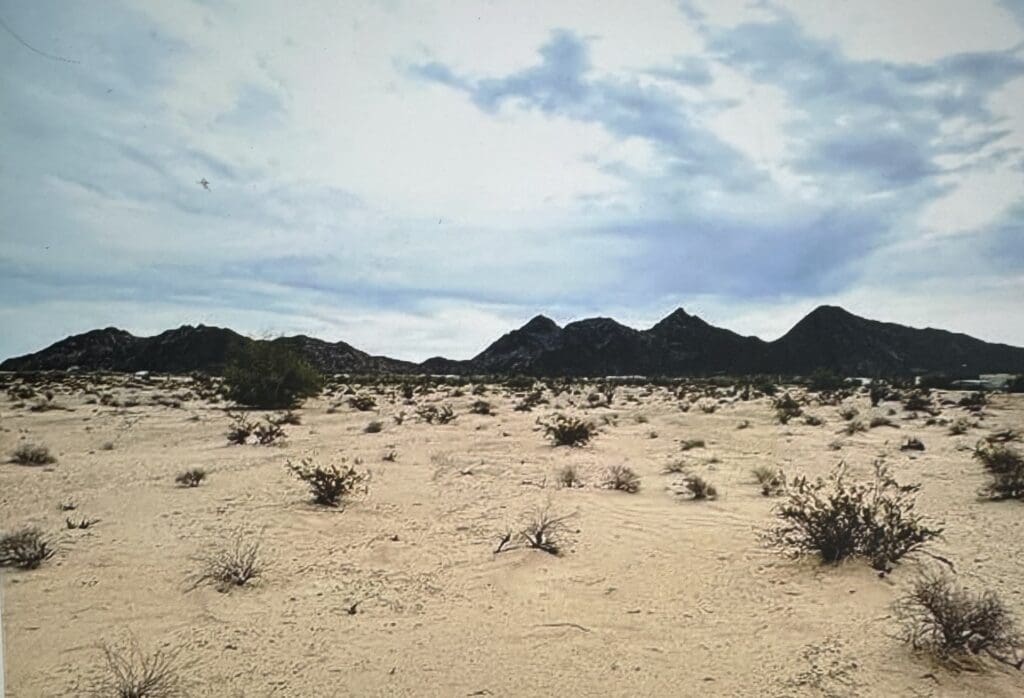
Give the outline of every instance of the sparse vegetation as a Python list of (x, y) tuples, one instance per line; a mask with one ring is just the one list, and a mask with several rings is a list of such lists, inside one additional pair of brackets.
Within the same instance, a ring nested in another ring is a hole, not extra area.
[(1024, 500), (1024, 457), (1018, 450), (1006, 445), (983, 442), (978, 445), (973, 456), (982, 463), (991, 479), (989, 483), (983, 487), (980, 493), (983, 497), (994, 500), (1013, 499)]
[(105, 644), (101, 646), (105, 663), (105, 672), (93, 682), (90, 693), (96, 696), (109, 696), (119, 698), (177, 698), (187, 695), (180, 677), (182, 669), (177, 650), (158, 650), (151, 654), (144, 653), (132, 637), (126, 648), (116, 648)]
[(693, 500), (717, 499), (717, 489), (709, 482), (699, 475), (691, 474), (683, 478), (683, 485), (690, 494)]
[(383, 429), (383, 422), (379, 420), (373, 420), (367, 424), (364, 428), (365, 433), (373, 434), (380, 433)]
[(319, 465), (308, 459), (303, 459), (299, 464), (287, 463), (286, 468), (294, 475), (308, 486), (316, 504), (331, 507), (339, 507), (347, 497), (365, 491), (369, 474), (357, 471), (353, 466)]
[(873, 481), (865, 483), (851, 483), (846, 478), (845, 465), (841, 464), (829, 479), (810, 481), (804, 476), (795, 477), (788, 485), (788, 500), (777, 507), (776, 514), (782, 521), (766, 535), (770, 544), (792, 555), (817, 554), (825, 563), (836, 563), (852, 556), (863, 556), (879, 571), (888, 571), (891, 565), (939, 535), (943, 529), (929, 525), (915, 511), (915, 496), (920, 485), (901, 485), (892, 478), (883, 464), (876, 463)]
[(15, 532), (0, 535), (0, 567), (13, 567), (25, 570), (36, 569), (45, 561), (53, 557), (55, 551), (46, 536), (38, 528), (30, 527)]
[(276, 423), (268, 420), (266, 423), (256, 426), (253, 432), (258, 444), (263, 445), (271, 445), (280, 439), (284, 437), (285, 433), (282, 427)]
[(16, 464), (32, 466), (41, 466), (55, 463), (56, 459), (46, 446), (27, 443), (21, 443), (11, 455), (11, 461)]
[(685, 439), (680, 442), (680, 447), (683, 452), (698, 448), (704, 448), (706, 444), (705, 439)]
[(493, 414), (492, 405), (488, 402), (484, 400), (477, 400), (473, 402), (470, 410), (473, 414), (484, 415), (488, 416)]
[(966, 434), (971, 427), (971, 421), (964, 417), (959, 417), (953, 421), (949, 428), (949, 433), (952, 435), (961, 435)]
[(175, 482), (181, 486), (191, 488), (198, 487), (206, 477), (207, 474), (205, 470), (197, 467), (198, 468), (192, 468), (182, 472), (175, 477)]
[(229, 413), (228, 416), (233, 420), (226, 434), (229, 443), (243, 446), (256, 428), (256, 424), (246, 419), (243, 414)]
[(895, 424), (888, 416), (873, 416), (869, 423), (869, 428), (874, 429), (874, 428), (885, 427), (899, 428), (899, 425)]
[(894, 604), (895, 615), (902, 625), (903, 639), (917, 650), (926, 650), (943, 660), (955, 662), (965, 657), (984, 654), (1002, 663), (1021, 669), (1024, 662), (1020, 657), (1024, 640), (1011, 614), (998, 595), (991, 591), (975, 593), (958, 586), (949, 575), (930, 572), (917, 579), (908, 593)]
[(226, 592), (235, 587), (242, 587), (262, 575), (263, 566), (260, 556), (260, 543), (249, 539), (244, 533), (239, 532), (233, 536), (230, 542), (224, 547), (199, 557), (200, 569), (190, 580), (189, 591), (203, 585), (213, 585), (219, 592)]
[(786, 488), (786, 480), (784, 472), (781, 468), (773, 469), (766, 466), (758, 466), (752, 470), (752, 474), (759, 485), (761, 486), (762, 494), (767, 497), (780, 495), (784, 493)]
[(365, 394), (358, 394), (350, 397), (347, 402), (349, 406), (358, 411), (369, 411), (375, 409), (376, 405), (376, 401), (373, 396)]
[(579, 470), (576, 465), (566, 464), (561, 467), (557, 473), (557, 481), (561, 487), (572, 488), (579, 488), (584, 486)]
[(584, 445), (590, 441), (596, 433), (596, 426), (591, 422), (571, 416), (567, 416), (558, 414), (553, 417), (552, 421), (543, 425), (546, 436), (552, 440), (555, 446), (567, 446), (576, 447)]
[(789, 393), (785, 393), (781, 396), (773, 399), (773, 404), (776, 414), (776, 418), (780, 424), (786, 425), (790, 420), (803, 414), (803, 408)]
[(639, 491), (641, 482), (640, 477), (630, 467), (623, 465), (613, 465), (607, 469), (602, 483), (603, 487), (628, 493), (635, 493)]
[(908, 437), (900, 446), (900, 451), (906, 451), (910, 450), (919, 451), (924, 451), (925, 447), (922, 441), (916, 437)]

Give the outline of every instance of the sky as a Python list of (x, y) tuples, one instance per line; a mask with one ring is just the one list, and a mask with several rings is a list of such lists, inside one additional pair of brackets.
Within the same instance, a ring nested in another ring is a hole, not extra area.
[(0, 358), (35, 351), (69, 334), (114, 325), (144, 336), (187, 323), (227, 326), (255, 337), (303, 333), (401, 359), (470, 358), (499, 336), (541, 312), (561, 323), (601, 315), (644, 329), (679, 306), (719, 326), (774, 340), (818, 304), (837, 304), (867, 318), (948, 329), (1024, 347), (1024, 0), (704, 1), (279, 2), (272, 0), (0, 1)]

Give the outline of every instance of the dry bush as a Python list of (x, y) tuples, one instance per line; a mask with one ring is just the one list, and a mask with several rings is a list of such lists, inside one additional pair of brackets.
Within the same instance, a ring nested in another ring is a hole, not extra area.
[(25, 528), (20, 530), (0, 536), (0, 567), (13, 567), (24, 570), (35, 569), (55, 554), (50, 542), (38, 528)]
[(684, 477), (683, 484), (693, 500), (703, 500), (707, 499), (712, 500), (717, 498), (717, 490), (714, 485), (707, 481), (699, 475), (692, 474)]
[(380, 433), (383, 429), (383, 422), (378, 420), (373, 420), (367, 424), (364, 428), (364, 432), (372, 434)]
[(900, 428), (899, 425), (895, 424), (888, 416), (876, 416), (871, 418), (869, 424), (869, 428), (887, 427)]
[(297, 413), (291, 410), (285, 412), (272, 418), (273, 423), (280, 425), (301, 425), (301, 416)]
[(825, 423), (823, 419), (814, 415), (806, 415), (804, 419), (804, 423), (809, 426), (821, 426)]
[(244, 415), (232, 413), (227, 414), (232, 419), (232, 423), (226, 434), (229, 443), (239, 445), (245, 444), (256, 428), (256, 424), (247, 420)]
[(623, 465), (612, 465), (606, 471), (605, 476), (602, 482), (602, 486), (606, 488), (629, 493), (635, 493), (639, 491), (641, 482), (640, 477), (630, 467)]
[(952, 435), (961, 435), (966, 434), (972, 425), (969, 419), (963, 417), (959, 417), (950, 425), (949, 432)]
[(979, 391), (968, 394), (968, 395), (961, 398), (956, 404), (961, 407), (970, 408), (981, 408), (988, 404), (986, 393)]
[(22, 443), (15, 449), (10, 458), (11, 462), (22, 465), (37, 466), (52, 464), (56, 462), (56, 458), (54, 457), (46, 446), (27, 443)]
[(900, 451), (909, 451), (907, 450), (921, 451), (925, 451), (925, 446), (921, 440), (916, 437), (908, 437), (900, 446)]
[(323, 506), (336, 507), (340, 506), (345, 498), (357, 493), (365, 492), (368, 473), (356, 471), (354, 467), (343, 464), (340, 468), (335, 465), (322, 466), (309, 459), (302, 459), (298, 465), (288, 462), (285, 467), (298, 478), (307, 484), (313, 497), (314, 502)]
[[(557, 515), (552, 512), (549, 504), (530, 513), (524, 526), (519, 532), (517, 537), (519, 542), (526, 547), (543, 551), (553, 555), (560, 555), (564, 547), (566, 535), (568, 531), (566, 523), (574, 514)], [(505, 533), (495, 552), (500, 552), (512, 549), (518, 546), (509, 546), (513, 536), (510, 531)]]
[(190, 578), (189, 591), (204, 585), (213, 585), (219, 592), (226, 592), (235, 587), (242, 587), (262, 575), (263, 566), (260, 556), (260, 542), (248, 540), (244, 533), (239, 532), (234, 535), (229, 544), (222, 548), (196, 558), (200, 565), (199, 571)]
[(349, 406), (359, 411), (370, 411), (376, 407), (376, 401), (374, 397), (364, 394), (357, 395), (354, 395), (348, 399)]
[(66, 517), (65, 522), (66, 528), (70, 530), (79, 529), (83, 530), (91, 528), (94, 525), (100, 521), (97, 519), (83, 517), (77, 520), (75, 520), (70, 517)]
[(784, 393), (783, 395), (773, 399), (773, 405), (776, 413), (776, 417), (780, 424), (787, 424), (793, 418), (803, 415), (803, 407), (788, 393)]
[(197, 467), (182, 472), (175, 477), (175, 482), (181, 486), (191, 488), (198, 487), (205, 478), (207, 474), (205, 470)]
[(841, 429), (836, 433), (842, 433), (851, 436), (857, 433), (866, 431), (867, 427), (859, 419), (854, 419), (850, 421)]
[(492, 406), (488, 401), (482, 400), (477, 400), (472, 403), (470, 411), (474, 414), (489, 416), (493, 414)]
[(895, 615), (902, 625), (903, 639), (917, 650), (925, 649), (943, 660), (955, 661), (966, 656), (984, 654), (998, 661), (1020, 669), (1024, 663), (1020, 656), (1024, 641), (1011, 614), (997, 594), (991, 591), (974, 593), (957, 585), (949, 575), (928, 572), (917, 579), (909, 592), (894, 604)]
[(552, 440), (555, 446), (567, 446), (576, 447), (581, 446), (589, 442), (597, 432), (596, 426), (591, 422), (575, 417), (558, 414), (553, 417), (551, 421), (543, 425), (546, 436)]
[(516, 411), (530, 411), (535, 407), (548, 402), (541, 390), (533, 390), (523, 397), (521, 401), (516, 404), (513, 409)]
[(982, 463), (991, 478), (990, 482), (982, 488), (979, 494), (984, 497), (993, 500), (1015, 499), (1024, 500), (1024, 458), (1019, 451), (1009, 446), (982, 442), (975, 450), (974, 457)]
[(761, 487), (763, 496), (777, 496), (783, 494), (786, 488), (786, 480), (784, 472), (781, 468), (773, 469), (766, 466), (758, 466), (753, 469), (752, 473), (756, 481)]
[(662, 473), (669, 474), (678, 474), (687, 472), (688, 466), (686, 462), (682, 460), (675, 460), (669, 462), (663, 469)]
[(105, 644), (101, 646), (105, 664), (105, 673), (94, 681), (89, 693), (95, 696), (123, 698), (176, 698), (188, 695), (179, 674), (184, 670), (179, 658), (179, 650), (159, 650), (150, 654), (145, 654), (132, 637), (125, 648), (118, 648)]
[(840, 464), (828, 480), (820, 478), (813, 482), (802, 476), (795, 477), (788, 485), (788, 499), (775, 509), (781, 522), (767, 532), (766, 539), (769, 544), (793, 556), (816, 554), (826, 563), (836, 563), (853, 556), (864, 556), (874, 568), (884, 572), (904, 556), (919, 549), (924, 544), (941, 534), (942, 529), (929, 526), (915, 511), (915, 496), (920, 485), (901, 485), (892, 478), (883, 464), (876, 462), (873, 481), (864, 483), (849, 483), (845, 477), (845, 464)]
[(697, 448), (704, 448), (706, 444), (705, 439), (685, 439), (680, 442), (680, 447), (683, 452)]
[(572, 488), (582, 488), (584, 485), (577, 466), (570, 464), (565, 464), (557, 471), (557, 482), (561, 487)]
[(711, 414), (715, 412), (718, 408), (718, 404), (710, 400), (702, 400), (697, 403), (697, 405), (701, 411), (707, 414)]
[(435, 423), (446, 424), (457, 418), (457, 416), (450, 405), (443, 405), (440, 409), (433, 405), (426, 405), (417, 409), (417, 415), (424, 421), (431, 424)]
[(1013, 441), (1017, 441), (1021, 439), (1021, 434), (1018, 430), (1012, 429), (1004, 429), (990, 434), (985, 437), (985, 441), (989, 444), (1005, 444)]
[(859, 415), (859, 411), (856, 407), (851, 405), (848, 405), (841, 408), (838, 412), (839, 416), (845, 421), (849, 421), (853, 419)]
[(284, 430), (276, 423), (268, 420), (267, 423), (256, 426), (253, 433), (257, 440), (258, 444), (263, 445), (271, 445), (285, 436)]
[(932, 413), (933, 407), (930, 398), (926, 395), (920, 392), (914, 392), (905, 399), (903, 405), (904, 410), (910, 412), (918, 412), (922, 411)]

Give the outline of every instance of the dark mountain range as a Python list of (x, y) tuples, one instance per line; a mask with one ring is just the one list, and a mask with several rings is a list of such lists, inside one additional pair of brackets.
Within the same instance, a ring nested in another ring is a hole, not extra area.
[(367, 354), (343, 342), (332, 343), (302, 335), (271, 340), (252, 340), (226, 328), (185, 326), (150, 337), (138, 337), (113, 327), (66, 338), (39, 352), (6, 360), (0, 366), (4, 371), (63, 370), (74, 367), (84, 370), (179, 372), (199, 371), (219, 373), (237, 349), (250, 341), (270, 341), (286, 344), (324, 373), (526, 374), (580, 376), (634, 375), (668, 376), (765, 373), (806, 374), (823, 367), (845, 375), (865, 376), (942, 373), (953, 376), (971, 376), (987, 372), (1024, 373), (1024, 348), (986, 342), (961, 334), (933, 329), (919, 329), (861, 318), (835, 306), (819, 306), (780, 338), (770, 343), (713, 326), (679, 308), (648, 330), (636, 330), (608, 318), (591, 318), (560, 326), (541, 314), (497, 340), (474, 358), (460, 361), (436, 356), (419, 364)]

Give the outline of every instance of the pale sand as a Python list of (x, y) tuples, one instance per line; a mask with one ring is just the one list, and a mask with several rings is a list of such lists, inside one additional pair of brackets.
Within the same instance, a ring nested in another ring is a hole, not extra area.
[[(229, 421), (221, 408), (193, 401), (180, 409), (142, 405), (125, 410), (84, 404), (82, 395), (53, 398), (75, 411), (30, 412), (1, 397), (0, 453), (9, 454), (22, 439), (47, 444), (60, 460), (51, 468), (0, 464), (0, 529), (36, 524), (60, 538), (58, 555), (35, 571), (4, 571), (4, 641), (10, 697), (75, 695), (77, 682), (103, 666), (97, 643), (133, 634), (144, 648), (179, 646), (193, 696), (548, 696), (552, 695), (1017, 696), (1024, 694), (1024, 674), (990, 662), (982, 672), (952, 672), (903, 646), (889, 607), (929, 558), (905, 562), (883, 580), (862, 560), (835, 567), (788, 559), (764, 548), (757, 534), (772, 522), (773, 499), (763, 498), (749, 471), (758, 464), (782, 465), (788, 473), (825, 474), (843, 458), (858, 478), (882, 455), (901, 482), (922, 482), (919, 509), (946, 524), (946, 536), (929, 549), (952, 560), (968, 585), (995, 589), (1023, 620), (1024, 504), (979, 502), (974, 493), (986, 478), (968, 448), (993, 429), (1024, 426), (1024, 397), (995, 396), (981, 427), (959, 437), (921, 419), (848, 437), (835, 434), (842, 423), (835, 407), (812, 407), (825, 426), (778, 425), (766, 399), (683, 413), (666, 389), (627, 403), (641, 388), (619, 388), (613, 408), (566, 412), (619, 418), (585, 448), (552, 448), (534, 421), (555, 411), (552, 405), (517, 413), (505, 392), (487, 391), (497, 416), (468, 414), (474, 395), (450, 398), (443, 387), (417, 402), (451, 403), (460, 415), (452, 425), (420, 424), (410, 407), (381, 400), (376, 412), (327, 411), (328, 399), (310, 400), (282, 446), (227, 446), (224, 434)], [(208, 587), (184, 592), (196, 556), (240, 529), (260, 534), (267, 568), (261, 584), (224, 594)], [(324, 461), (360, 458), (373, 475), (368, 494), (340, 512), (316, 507), (283, 463), (308, 455)], [(528, 549), (492, 554), (502, 530), (548, 499), (557, 512), (574, 512), (572, 543), (561, 558)], [(683, 456), (720, 489), (717, 502), (687, 502), (668, 491), (678, 477), (661, 473), (667, 462)], [(598, 487), (605, 466), (626, 463), (643, 477), (641, 492), (631, 495)], [(90, 531), (66, 531), (58, 503), (69, 498), (79, 503), (74, 515), (101, 519)], [(587, 488), (559, 489), (553, 474), (567, 462), (581, 466)], [(175, 474), (194, 465), (210, 471), (207, 481), (194, 490), (174, 486)], [(925, 441), (924, 453), (902, 453), (898, 444), (912, 434)], [(683, 438), (706, 438), (708, 447), (680, 453)], [(885, 413), (858, 396), (862, 418)], [(379, 435), (361, 431), (375, 417), (386, 423)], [(401, 409), (410, 415), (400, 427), (391, 418)], [(946, 406), (943, 417), (961, 416), (964, 410)], [(145, 403), (158, 391), (134, 390)], [(397, 462), (381, 461), (393, 447)]]

